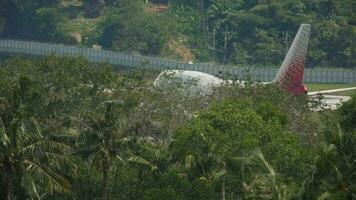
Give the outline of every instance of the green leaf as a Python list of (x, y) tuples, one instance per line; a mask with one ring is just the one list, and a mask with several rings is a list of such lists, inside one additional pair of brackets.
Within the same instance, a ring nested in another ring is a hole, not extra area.
[(185, 169), (189, 169), (196, 166), (195, 159), (193, 155), (189, 155), (185, 157)]
[(219, 170), (221, 171), (214, 172), (212, 176), (213, 176), (213, 180), (217, 180), (224, 176), (226, 173), (226, 171), (224, 170)]
[(271, 176), (274, 177), (276, 176), (276, 174), (273, 168), (265, 159), (262, 153), (259, 148), (258, 148), (254, 150), (253, 154), (257, 159), (258, 163), (263, 167), (268, 170)]
[(153, 171), (158, 169), (158, 167), (154, 165), (150, 162), (143, 158), (138, 156), (133, 156), (129, 158), (129, 162), (135, 163), (147, 166), (149, 166), (151, 169)]
[(46, 178), (53, 189), (57, 191), (67, 191), (70, 189), (71, 185), (69, 181), (64, 177), (54, 172), (53, 172), (48, 168), (42, 165), (40, 165), (35, 162), (33, 162), (29, 160), (25, 160), (24, 163), (26, 167), (26, 170), (30, 171), (26, 173), (33, 173), (39, 176), (41, 176), (41, 175)]
[(41, 133), (41, 130), (39, 122), (35, 119), (37, 118), (31, 117), (30, 120), (31, 121), (33, 125), (35, 130), (34, 130), (36, 134), (36, 136), (37, 136), (41, 138), (43, 137)]
[(33, 180), (29, 175), (25, 175), (23, 179), (23, 183), (25, 188), (28, 190), (29, 194), (30, 195), (32, 199), (41, 199), (38, 193), (35, 185)]
[(3, 122), (2, 118), (0, 118), (0, 142), (5, 146), (7, 146), (10, 142), (10, 141), (7, 135), (5, 130), (5, 126)]
[(317, 200), (324, 200), (328, 198), (329, 198), (330, 194), (327, 192), (324, 193), (317, 198)]
[(107, 155), (106, 151), (103, 149), (101, 149), (95, 153), (93, 158), (92, 161), (92, 167), (95, 169), (99, 169), (101, 168), (103, 164), (103, 160), (108, 158)]

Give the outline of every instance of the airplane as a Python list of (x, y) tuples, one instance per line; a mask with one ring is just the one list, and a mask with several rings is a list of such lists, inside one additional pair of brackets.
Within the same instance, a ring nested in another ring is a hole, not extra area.
[[(297, 33), (275, 78), (270, 82), (264, 82), (261, 84), (273, 84), (286, 91), (291, 93), (295, 95), (310, 95), (314, 96), (318, 94), (322, 94), (334, 92), (333, 90), (327, 91), (308, 92), (307, 87), (303, 82), (304, 68), (311, 27), (311, 24), (301, 24), (301, 25)], [(194, 80), (196, 86), (201, 92), (205, 93), (209, 93), (213, 88), (218, 87), (222, 85), (231, 83), (233, 80), (225, 80), (215, 76), (205, 73), (197, 71), (179, 70), (163, 70), (154, 81), (154, 87), (159, 87), (167, 82), (167, 77), (173, 77), (185, 81)], [(356, 87), (351, 88), (339, 89), (335, 92), (351, 90), (356, 89)], [(238, 81), (238, 84), (244, 85), (246, 83), (243, 81)], [(340, 101), (344, 101), (349, 98), (341, 98)]]

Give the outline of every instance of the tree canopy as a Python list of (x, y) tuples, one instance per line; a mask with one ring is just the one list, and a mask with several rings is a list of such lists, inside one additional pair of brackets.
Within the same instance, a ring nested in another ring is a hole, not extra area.
[(93, 64), (81, 58), (60, 58), (51, 56), (43, 58), (11, 58), (0, 64), (0, 171), (1, 199), (71, 199), (75, 198), (104, 199), (243, 199), (315, 199), (319, 198), (340, 199), (355, 199), (355, 146), (354, 114), (348, 111), (355, 110), (354, 98), (336, 111), (313, 112), (308, 109), (309, 100), (302, 96), (297, 97), (280, 90), (272, 85), (246, 84), (243, 88), (237, 84), (226, 85), (215, 89), (211, 95), (192, 94), (184, 90), (185, 85), (174, 80), (167, 87), (155, 88), (152, 83), (158, 72), (148, 71), (112, 72), (112, 66), (101, 64)]
[(125, 0), (115, 1), (111, 0), (75, 1), (16, 1), (0, 0), (0, 35), (6, 37), (46, 41), (73, 42), (73, 35), (81, 38), (76, 40), (83, 45), (90, 46), (99, 44), (106, 48), (122, 51), (180, 59), (189, 60), (194, 59), (198, 62), (215, 62), (234, 65), (253, 66), (279, 66), (297, 30), (301, 23), (308, 23), (312, 25), (312, 31), (307, 58), (307, 67), (334, 67), (355, 68), (355, 47), (353, 43), (356, 39), (355, 10), (355, 1), (349, 0), (334, 1), (330, 0), (307, 1), (277, 0), (260, 1), (242, 0), (198, 0), (194, 1), (178, 0), (135, 0), (131, 1)]

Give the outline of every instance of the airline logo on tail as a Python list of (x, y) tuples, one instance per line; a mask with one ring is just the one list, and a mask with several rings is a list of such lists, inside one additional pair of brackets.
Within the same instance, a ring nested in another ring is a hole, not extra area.
[(309, 24), (302, 24), (299, 29), (289, 50), (284, 60), (280, 69), (275, 78), (272, 82), (276, 84), (280, 87), (294, 94), (299, 95), (307, 93), (307, 89), (303, 82), (305, 60), (309, 38), (311, 27)]

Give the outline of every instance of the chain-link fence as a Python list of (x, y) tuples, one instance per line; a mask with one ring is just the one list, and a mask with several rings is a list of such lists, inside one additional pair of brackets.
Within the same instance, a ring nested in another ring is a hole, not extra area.
[[(97, 50), (89, 48), (81, 48), (73, 46), (58, 44), (45, 43), (22, 41), (14, 40), (0, 39), (0, 53), (13, 54), (38, 55), (38, 56), (54, 54), (58, 56), (81, 56), (92, 62), (105, 62), (110, 64), (131, 67), (140, 67), (158, 70), (171, 69), (175, 69), (199, 71), (205, 72), (213, 75), (228, 76), (227, 78), (236, 79), (245, 79), (249, 77), (253, 80), (267, 82), (273, 80), (278, 71), (278, 68), (244, 67), (228, 66), (206, 63), (199, 63), (191, 64), (184, 62), (160, 58), (137, 55), (125, 53), (103, 50)], [(356, 70), (334, 69), (305, 69), (304, 78), (305, 82), (326, 83), (356, 83)]]

